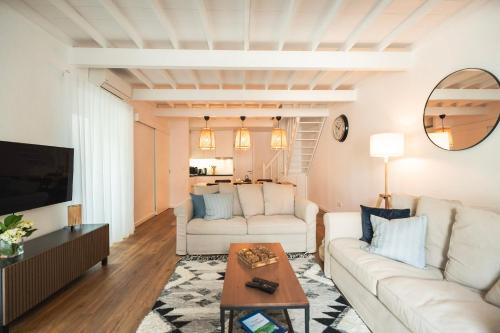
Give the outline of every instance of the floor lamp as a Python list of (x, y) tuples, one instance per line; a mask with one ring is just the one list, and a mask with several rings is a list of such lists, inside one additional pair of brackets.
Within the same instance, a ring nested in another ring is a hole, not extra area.
[(384, 205), (386, 209), (391, 208), (391, 196), (388, 190), (388, 166), (389, 158), (392, 157), (402, 156), (404, 153), (404, 135), (401, 133), (381, 133), (370, 136), (370, 155), (373, 157), (383, 157), (385, 165), (384, 172), (385, 172), (384, 193), (378, 196), (376, 207), (380, 207), (383, 199)]

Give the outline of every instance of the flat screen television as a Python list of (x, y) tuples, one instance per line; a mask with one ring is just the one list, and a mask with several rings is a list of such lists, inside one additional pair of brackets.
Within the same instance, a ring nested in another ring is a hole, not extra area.
[(73, 167), (74, 149), (66, 148), (29, 144), (0, 141), (0, 215), (13, 213), (72, 200)]

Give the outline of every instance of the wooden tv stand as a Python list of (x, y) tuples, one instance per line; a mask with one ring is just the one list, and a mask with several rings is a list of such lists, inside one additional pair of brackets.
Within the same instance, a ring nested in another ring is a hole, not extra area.
[(24, 243), (24, 254), (15, 258), (0, 260), (0, 317), (1, 321), (0, 332), (8, 332), (8, 324), (41, 302), (78, 277), (94, 265), (100, 262), (106, 266), (109, 253), (109, 224), (85, 224), (76, 227), (72, 230), (67, 227), (39, 237)]

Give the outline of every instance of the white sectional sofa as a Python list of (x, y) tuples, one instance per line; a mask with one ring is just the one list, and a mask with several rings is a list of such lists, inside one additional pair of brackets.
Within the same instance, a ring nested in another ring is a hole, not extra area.
[(462, 206), (460, 202), (423, 197), (419, 198), (405, 195), (394, 195), (393, 200), (393, 208), (410, 208), (413, 214), (427, 216), (428, 221), (426, 247), (427, 268), (421, 269), (368, 252), (360, 247), (366, 244), (358, 239), (362, 236), (361, 214), (357, 212), (326, 213), (324, 217), (325, 231), (325, 272), (335, 283), (371, 330), (376, 333), (407, 332), (500, 332), (500, 308), (485, 301), (484, 295), (500, 277), (500, 221), (496, 214)]
[[(260, 242), (280, 242), (286, 252), (305, 252), (314, 253), (316, 249), (316, 216), (318, 212), (318, 206), (314, 203), (305, 199), (293, 197), (293, 214), (285, 214), (265, 215), (263, 211), (256, 210), (257, 214), (245, 217), (242, 210), (239, 196), (235, 185), (221, 183), (221, 184), (204, 188), (197, 187), (197, 194), (201, 194), (213, 192), (228, 193), (233, 193), (233, 219), (206, 220), (201, 218), (193, 219), (193, 211), (192, 200), (188, 199), (174, 210), (177, 223), (176, 253), (180, 255), (193, 254), (224, 254), (228, 252), (230, 243), (241, 242), (255, 243)], [(248, 203), (257, 207), (264, 207), (263, 196), (247, 197)], [(236, 185), (240, 186), (258, 186), (256, 185)], [(278, 201), (281, 198), (273, 198)]]

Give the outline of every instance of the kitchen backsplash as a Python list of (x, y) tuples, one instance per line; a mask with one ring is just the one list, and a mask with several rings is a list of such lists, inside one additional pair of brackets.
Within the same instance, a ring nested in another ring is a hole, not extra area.
[(212, 175), (212, 171), (211, 166), (216, 166), (215, 175), (232, 175), (234, 171), (233, 160), (232, 158), (215, 158), (211, 159), (190, 159), (190, 166), (199, 168), (197, 169), (203, 168), (207, 168), (207, 175)]

